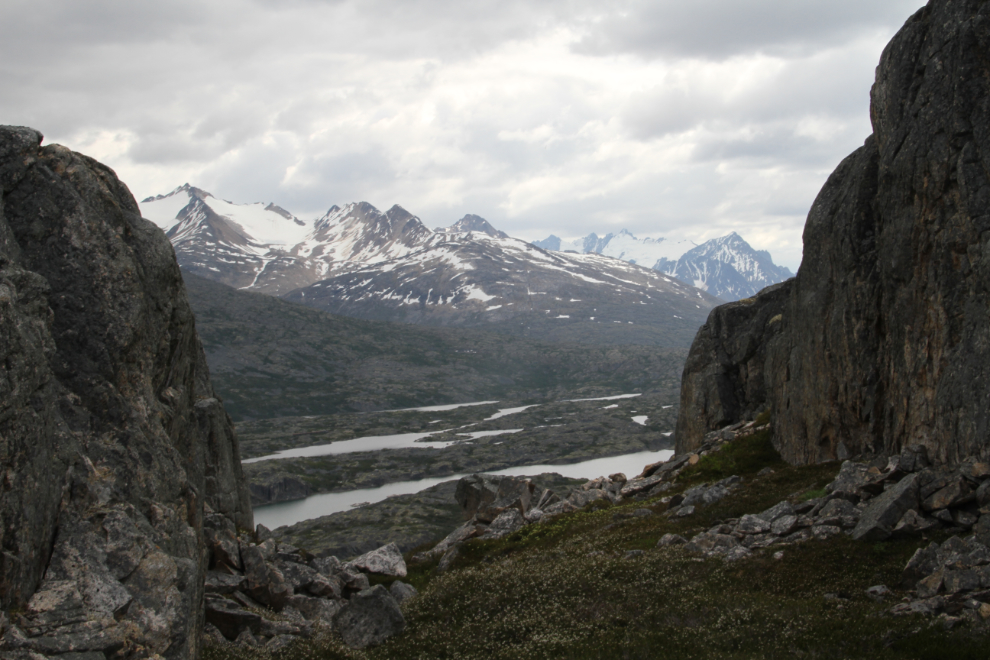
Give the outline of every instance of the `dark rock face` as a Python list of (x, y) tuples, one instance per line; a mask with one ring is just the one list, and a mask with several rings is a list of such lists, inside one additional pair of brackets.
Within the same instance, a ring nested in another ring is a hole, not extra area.
[(297, 500), (307, 498), (312, 492), (308, 485), (298, 479), (291, 477), (280, 477), (266, 483), (250, 483), (249, 487), (253, 505), (261, 505), (271, 503)]
[(0, 462), (4, 473), (0, 488), (0, 608), (20, 608), (24, 639), (5, 636), (0, 652), (109, 653), (141, 648), (166, 658), (196, 658), (202, 633), (203, 581), (206, 569), (203, 521), (205, 507), (241, 527), (252, 527), (252, 514), (232, 425), (214, 394), (173, 251), (161, 231), (141, 218), (129, 191), (106, 166), (59, 146), (40, 147), (41, 135), (29, 128), (0, 127)]
[[(976, 0), (933, 0), (909, 20), (884, 51), (872, 91), (871, 117), (875, 133), (837, 168), (815, 200), (804, 231), (805, 256), (797, 277), (789, 284), (778, 336), (765, 345), (764, 384), (774, 415), (774, 442), (784, 458), (793, 463), (817, 462), (862, 453), (896, 454), (904, 447), (923, 446), (934, 463), (956, 463), (968, 456), (987, 457), (990, 450), (990, 290), (990, 59), (990, 6)], [(731, 378), (732, 366), (746, 367), (747, 361), (718, 364), (710, 357), (691, 364), (684, 383), (701, 382), (682, 390), (681, 419), (703, 422), (678, 424), (677, 451), (686, 451), (696, 444), (706, 424), (732, 422), (696, 391), (742, 391)], [(757, 397), (738, 406), (739, 414), (759, 404)], [(739, 333), (760, 340), (758, 330), (742, 327)], [(722, 344), (746, 341), (734, 334)]]
[(686, 362), (682, 379), (681, 404), (677, 425), (677, 437), (687, 441), (678, 445), (678, 452), (692, 451), (698, 448), (709, 430), (721, 428), (742, 419), (751, 419), (768, 400), (767, 378), (764, 372), (768, 350), (782, 327), (782, 313), (791, 285), (790, 281), (766, 288), (755, 297), (723, 305), (714, 309), (705, 324), (698, 331)]

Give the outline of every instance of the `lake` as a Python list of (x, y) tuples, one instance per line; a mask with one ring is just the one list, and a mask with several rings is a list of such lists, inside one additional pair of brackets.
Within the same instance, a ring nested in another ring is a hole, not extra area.
[[(262, 506), (254, 509), (255, 522), (271, 529), (346, 510), (356, 504), (378, 502), (391, 496), (414, 493), (446, 481), (462, 478), (468, 474), (457, 474), (448, 476), (392, 483), (376, 488), (313, 495), (305, 499)], [(600, 458), (572, 464), (552, 464), (521, 466), (488, 472), (487, 474), (515, 476), (536, 475), (547, 472), (555, 472), (564, 476), (579, 479), (591, 479), (619, 472), (631, 478), (639, 474), (645, 465), (669, 459), (673, 454), (673, 450), (662, 450), (655, 452), (648, 451), (616, 456)]]

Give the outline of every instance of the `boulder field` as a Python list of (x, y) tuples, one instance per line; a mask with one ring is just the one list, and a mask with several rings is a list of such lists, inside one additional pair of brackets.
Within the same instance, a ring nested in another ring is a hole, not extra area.
[(990, 6), (979, 0), (933, 0), (911, 17), (884, 50), (871, 93), (872, 135), (833, 172), (813, 204), (804, 231), (804, 258), (796, 277), (748, 299), (715, 308), (695, 338), (684, 372), (676, 440), (678, 454), (697, 449), (707, 432), (747, 419), (766, 406), (772, 411), (773, 443), (785, 460), (797, 465), (860, 455), (894, 455), (909, 447), (923, 447), (934, 464), (956, 464), (969, 457), (990, 458), (990, 156)]

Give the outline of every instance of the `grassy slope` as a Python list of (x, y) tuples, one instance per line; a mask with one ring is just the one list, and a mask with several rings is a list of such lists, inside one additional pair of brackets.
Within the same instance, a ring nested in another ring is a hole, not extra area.
[[(746, 479), (740, 491), (688, 518), (672, 522), (659, 515), (643, 518), (622, 516), (645, 503), (587, 509), (546, 524), (527, 527), (502, 541), (469, 543), (452, 571), (435, 576), (432, 565), (412, 566), (409, 579), (422, 593), (404, 607), (408, 629), (377, 648), (360, 651), (347, 650), (335, 636), (303, 643), (279, 656), (287, 659), (332, 658), (545, 658), (549, 659), (634, 658), (990, 658), (990, 639), (973, 635), (965, 626), (950, 631), (921, 617), (894, 618), (885, 613), (897, 600), (877, 604), (866, 597), (865, 588), (881, 583), (897, 589), (904, 564), (922, 541), (857, 543), (844, 536), (763, 551), (738, 563), (692, 558), (677, 548), (654, 548), (658, 538), (669, 531), (689, 536), (728, 518), (760, 511), (785, 498), (799, 499), (827, 484), (839, 470), (836, 463), (804, 467), (787, 467), (773, 452), (767, 433), (733, 444), (719, 455), (707, 457), (678, 480), (679, 488), (737, 473)], [(264, 652), (210, 648), (204, 657), (209, 660), (264, 657)], [(770, 476), (756, 478), (756, 471), (769, 463), (776, 471)], [(631, 559), (623, 559), (625, 551), (639, 549), (646, 553)], [(660, 514), (666, 506), (656, 501), (644, 504)], [(827, 599), (825, 594), (840, 594), (843, 599)], [(782, 548), (782, 559), (772, 556)]]
[(183, 275), (211, 370), (211, 379), (234, 420), (377, 410), (492, 399), (543, 400), (589, 396), (678, 387), (687, 348), (636, 345), (600, 346), (544, 342), (477, 330), (438, 328), (358, 320), (329, 314), (264, 295), (244, 292), (188, 274)]

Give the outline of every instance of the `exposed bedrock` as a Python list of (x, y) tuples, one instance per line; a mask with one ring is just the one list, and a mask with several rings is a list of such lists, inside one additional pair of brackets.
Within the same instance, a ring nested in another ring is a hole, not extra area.
[(0, 553), (0, 609), (17, 612), (0, 641), (0, 657), (100, 653), (106, 656), (196, 658), (202, 635), (203, 582), (206, 569), (202, 523), (205, 506), (243, 528), (252, 528), (252, 513), (231, 423), (213, 391), (173, 250), (161, 230), (141, 218), (134, 198), (109, 168), (58, 145), (41, 147), (41, 134), (28, 128), (0, 127)]
[[(897, 453), (904, 447), (923, 445), (936, 463), (955, 463), (968, 456), (990, 457), (990, 175), (990, 4), (976, 0), (933, 0), (909, 19), (883, 52), (870, 98), (874, 134), (833, 172), (810, 211), (804, 233), (804, 259), (796, 277), (787, 284), (779, 329), (769, 335), (758, 319), (772, 314), (781, 303), (768, 291), (758, 296), (746, 321), (724, 330), (729, 305), (715, 309), (695, 340), (685, 371), (677, 439), (678, 452), (696, 448), (705, 432), (741, 419), (767, 400), (773, 412), (775, 445), (788, 462), (807, 463), (865, 453)], [(738, 373), (763, 373), (762, 387), (748, 383)], [(762, 342), (762, 352), (740, 351), (734, 347)]]
[(768, 400), (766, 367), (768, 349), (780, 333), (783, 310), (793, 279), (767, 288), (754, 297), (719, 306), (710, 313), (708, 320), (697, 333), (685, 364), (681, 387), (681, 405), (677, 422), (677, 436), (693, 440), (677, 446), (679, 452), (697, 450), (708, 431), (722, 428), (742, 419), (752, 419)]

